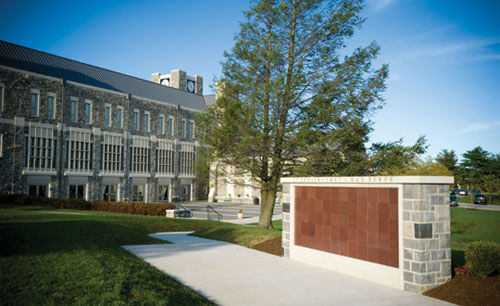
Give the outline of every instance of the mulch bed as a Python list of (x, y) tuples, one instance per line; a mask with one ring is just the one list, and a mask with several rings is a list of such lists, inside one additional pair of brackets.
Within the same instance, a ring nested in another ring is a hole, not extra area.
[(273, 255), (280, 256), (282, 255), (282, 239), (280, 236), (279, 238), (271, 239), (255, 245), (250, 248), (253, 249), (268, 253)]
[[(463, 275), (455, 275), (452, 280), (439, 287), (435, 288), (424, 293), (424, 295), (445, 301), (460, 305), (482, 306), (495, 305), (500, 305), (500, 275), (484, 278), (476, 278), (469, 274)], [(278, 256), (281, 256), (282, 249), (281, 238), (277, 238), (265, 241), (250, 248)]]
[(500, 305), (500, 275), (484, 278), (476, 278), (469, 274), (463, 275), (455, 275), (452, 280), (439, 287), (435, 288), (424, 293), (424, 295), (460, 305), (476, 305), (480, 306), (493, 305)]

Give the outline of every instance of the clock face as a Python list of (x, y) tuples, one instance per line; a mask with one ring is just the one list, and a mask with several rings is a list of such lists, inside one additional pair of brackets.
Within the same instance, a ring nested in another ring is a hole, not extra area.
[(170, 86), (170, 79), (168, 78), (164, 78), (166, 79), (161, 80), (161, 84), (166, 86)]
[(187, 91), (191, 93), (194, 93), (194, 85), (195, 85), (193, 81), (189, 80), (187, 82)]

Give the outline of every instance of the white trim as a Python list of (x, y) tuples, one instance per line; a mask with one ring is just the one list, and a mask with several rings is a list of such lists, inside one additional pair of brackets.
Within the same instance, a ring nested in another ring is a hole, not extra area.
[[(70, 99), (70, 121), (73, 122), (78, 122), (78, 118), (79, 102), (79, 98), (77, 97), (71, 96)], [(72, 113), (73, 109), (72, 108), (73, 103), (75, 103), (75, 113), (74, 120), (72, 117), (73, 114)]]
[(5, 84), (1, 82), (0, 83), (0, 112), (3, 112), (4, 110), (5, 93)]
[(166, 122), (165, 119), (165, 115), (161, 114), (159, 116), (161, 124), (160, 127), (160, 134), (163, 135), (165, 134), (165, 126)]
[(106, 172), (101, 170), (99, 173), (99, 176), (114, 177), (123, 177), (125, 176), (124, 172)]
[[(149, 133), (150, 131), (150, 129), (151, 115), (149, 111), (144, 111), (144, 124), (147, 124), (146, 128), (144, 132)], [(147, 123), (146, 120), (146, 116), (147, 118)]]
[(57, 126), (53, 124), (44, 123), (36, 122), (27, 121), (26, 124), (26, 126), (33, 127), (47, 128), (56, 129)]
[(0, 158), (3, 157), (3, 134), (0, 134)]
[[(141, 123), (140, 116), (140, 110), (138, 109), (134, 109), (133, 112), (132, 125), (132, 129), (130, 130), (136, 131), (140, 131), (140, 121)], [(137, 122), (135, 122), (134, 123), (135, 117), (137, 113)], [(136, 124), (136, 126), (133, 125)]]
[(367, 184), (454, 184), (454, 177), (450, 176), (363, 176), (361, 177), (289, 177), (281, 178), (281, 183), (286, 183), (295, 184), (299, 183), (304, 184), (316, 184), (320, 183), (327, 184), (353, 184), (360, 183), (364, 186)]
[(88, 99), (85, 99), (85, 120), (87, 119), (86, 116), (87, 115), (86, 110), (87, 105), (89, 105), (90, 106), (89, 111), (89, 121), (84, 123), (89, 125), (93, 123), (93, 101)]
[(68, 170), (67, 169), (64, 173), (64, 176), (75, 176), (84, 177), (93, 176), (93, 171), (85, 172), (84, 171), (80, 172)]
[(22, 174), (25, 175), (40, 175), (49, 176), (53, 176), (57, 175), (57, 171), (53, 170), (44, 171), (38, 170), (29, 170), (25, 168), (22, 170)]
[[(104, 123), (103, 125), (107, 127), (111, 127), (112, 125), (112, 105), (109, 103), (105, 103), (104, 106)], [(108, 115), (108, 121), (106, 125), (106, 111), (109, 110)]]
[(172, 120), (171, 129), (170, 133), (167, 135), (171, 136), (174, 136), (175, 134), (175, 117), (170, 115), (168, 116), (168, 120)]
[(122, 96), (126, 98), (129, 95), (126, 93), (124, 93), (103, 88), (76, 82), (74, 81), (67, 80), (66, 82), (73, 85), (91, 89), (98, 90), (104, 92), (110, 93)]
[(62, 79), (49, 76), (25, 70), (15, 68), (7, 66), (1, 65), (0, 64), (0, 68), (20, 73), (27, 74), (34, 76), (43, 78), (55, 81), (61, 82), (62, 80)]
[(124, 138), (124, 134), (120, 133), (110, 132), (106, 131), (102, 131), (100, 134), (96, 134), (95, 132), (93, 133), (97, 135), (108, 136), (112, 136)]
[(184, 118), (181, 119), (180, 132), (180, 138), (186, 138), (187, 130), (187, 120)]
[(151, 176), (151, 174), (147, 173), (140, 173), (130, 172), (129, 175), (129, 177), (134, 178), (150, 178)]
[[(124, 111), (124, 107), (122, 106), (117, 106), (117, 126), (115, 127), (119, 128), (123, 128), (123, 123)], [(118, 110), (122, 111), (121, 112), (121, 115), (119, 119), (118, 116)], [(119, 126), (118, 124), (119, 122)]]
[[(30, 112), (30, 117), (39, 117), (40, 113), (40, 90), (38, 89), (30, 89), (29, 93), (30, 93), (29, 99), (30, 107), (29, 106)], [(32, 109), (32, 99), (33, 95), (36, 95), (36, 113), (34, 114), (33, 115), (31, 111)]]
[(56, 117), (56, 112), (57, 106), (56, 108), (57, 102), (57, 97), (56, 93), (52, 92), (48, 92), (47, 95), (47, 112), (48, 110), (48, 103), (49, 97), (52, 97), (53, 99), (53, 113), (51, 117), (47, 117), (50, 119), (55, 119)]
[[(343, 183), (331, 184), (326, 183), (320, 184), (292, 183), (290, 186), (290, 237), (289, 241), (290, 245), (290, 259), (291, 259), (318, 266), (382, 284), (404, 290), (404, 264), (403, 231), (403, 184), (398, 184), (376, 183), (371, 184), (361, 183), (341, 184)], [(398, 188), (398, 268), (391, 267), (384, 265), (331, 253), (295, 245), (295, 186), (306, 187), (329, 187), (372, 188)]]

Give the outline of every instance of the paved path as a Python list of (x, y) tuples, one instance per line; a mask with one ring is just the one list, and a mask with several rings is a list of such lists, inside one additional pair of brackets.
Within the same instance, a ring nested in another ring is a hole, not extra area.
[[(223, 215), (222, 221), (237, 221), (235, 223), (239, 223), (237, 216), (240, 209), (244, 210), (243, 211), (244, 220), (252, 218), (254, 219), (244, 221), (240, 224), (252, 223), (253, 222), (258, 222), (258, 217), (260, 214), (260, 205), (246, 204), (224, 202), (212, 203), (204, 201), (206, 202), (186, 202), (181, 204), (186, 208), (189, 208), (192, 212), (193, 218), (198, 219), (207, 219), (207, 212), (206, 208), (208, 204), (218, 212)], [(279, 216), (281, 218), (281, 205), (275, 205), (273, 213), (274, 219)], [(213, 219), (217, 219), (217, 215), (213, 211), (209, 210), (209, 218)], [(257, 221), (251, 221), (255, 220), (255, 216)]]
[(457, 207), (468, 208), (474, 208), (480, 210), (481, 210), (500, 211), (500, 206), (496, 205), (483, 205), (475, 204), (475, 205), (467, 203), (460, 203), (459, 201), (458, 205), (460, 205)]
[(123, 246), (127, 250), (213, 301), (221, 305), (452, 305), (432, 298), (412, 294), (328, 270), (305, 264), (224, 242), (187, 236), (188, 233), (160, 233), (150, 235), (156, 238), (173, 242), (173, 244)]

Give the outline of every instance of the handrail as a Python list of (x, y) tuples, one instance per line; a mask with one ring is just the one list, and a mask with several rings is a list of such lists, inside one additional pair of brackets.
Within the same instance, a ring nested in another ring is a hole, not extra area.
[(176, 206), (178, 214), (178, 216), (181, 209), (184, 211), (188, 211), (189, 213), (190, 218), (192, 216), (191, 214), (191, 210), (186, 208), (182, 205), (180, 203), (176, 203)]
[(206, 209), (207, 213), (207, 220), (211, 219), (210, 218), (210, 210), (211, 210), (217, 214), (218, 221), (220, 221), (223, 217), (223, 215), (218, 212), (212, 207), (208, 205), (207, 205)]

